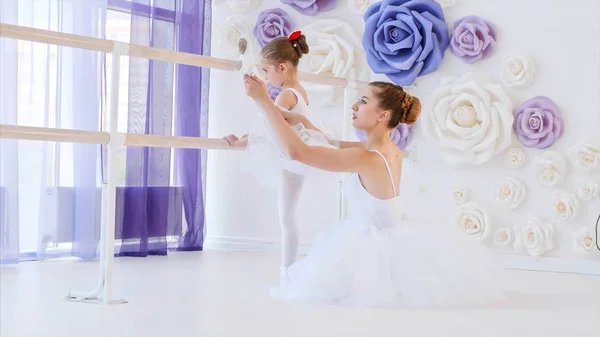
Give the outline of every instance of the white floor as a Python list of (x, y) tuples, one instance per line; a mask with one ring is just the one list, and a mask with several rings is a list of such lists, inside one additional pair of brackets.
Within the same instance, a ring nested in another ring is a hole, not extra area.
[(268, 288), (277, 280), (278, 262), (277, 255), (238, 252), (207, 251), (194, 253), (175, 253), (166, 257), (134, 258), (118, 258), (115, 265), (115, 284), (118, 296), (129, 300), (128, 304), (110, 306), (66, 302), (63, 297), (71, 290), (90, 290), (96, 283), (98, 263), (68, 262), (25, 263), (0, 269), (0, 337), (29, 337), (147, 336), (168, 337), (215, 336), (247, 337), (336, 336), (344, 337), (359, 336), (378, 337), (382, 336), (507, 337), (600, 337), (600, 277), (565, 274), (519, 271), (509, 271), (515, 277), (512, 286), (527, 294), (501, 307), (454, 311), (440, 311), (353, 309), (323, 306), (319, 307), (295, 306), (273, 301), (267, 296)]

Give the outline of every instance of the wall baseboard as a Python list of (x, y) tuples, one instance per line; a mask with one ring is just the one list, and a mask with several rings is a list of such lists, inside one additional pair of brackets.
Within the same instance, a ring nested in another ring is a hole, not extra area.
[[(529, 256), (501, 254), (500, 259), (503, 263), (505, 269), (537, 271), (548, 272), (568, 273), (600, 276), (600, 260), (593, 260), (571, 259), (551, 257), (543, 257), (539, 260)], [(242, 251), (268, 253), (278, 253), (280, 248), (279, 242), (257, 238), (233, 237), (214, 237), (208, 236), (205, 241), (204, 246), (204, 250), (221, 250)], [(310, 245), (303, 244), (299, 248), (299, 255), (305, 255), (309, 252)]]

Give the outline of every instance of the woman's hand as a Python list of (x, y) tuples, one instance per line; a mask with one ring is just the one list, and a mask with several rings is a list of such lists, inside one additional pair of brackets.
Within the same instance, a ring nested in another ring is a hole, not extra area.
[(251, 75), (245, 74), (243, 78), (244, 78), (245, 89), (247, 96), (248, 96), (257, 102), (261, 103), (266, 100), (271, 101), (270, 95), (269, 95), (267, 87), (264, 82), (259, 79), (258, 77), (253, 74)]

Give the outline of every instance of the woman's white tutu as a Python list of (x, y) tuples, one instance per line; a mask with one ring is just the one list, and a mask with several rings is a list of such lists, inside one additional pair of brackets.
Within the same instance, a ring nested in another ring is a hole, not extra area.
[(369, 307), (439, 308), (477, 305), (504, 298), (503, 282), (504, 270), (489, 250), (458, 229), (441, 224), (435, 226), (402, 220), (393, 225), (380, 221), (393, 212), (391, 201), (376, 199), (365, 192), (357, 191), (361, 186), (356, 177), (347, 188), (348, 197), (354, 199), (355, 216), (338, 224), (335, 228), (317, 237), (308, 255), (288, 268), (288, 281), (271, 291), (272, 296), (287, 301)]

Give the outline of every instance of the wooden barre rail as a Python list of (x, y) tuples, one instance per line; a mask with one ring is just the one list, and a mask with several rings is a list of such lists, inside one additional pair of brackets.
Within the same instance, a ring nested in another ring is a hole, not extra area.
[[(0, 124), (0, 139), (14, 139), (44, 141), (98, 144), (108, 144), (110, 140), (110, 134), (107, 132), (74, 130), (66, 129), (20, 126)], [(216, 149), (241, 150), (242, 148), (230, 146), (228, 142), (224, 139), (191, 137), (135, 134), (118, 133), (125, 137), (125, 146), (165, 147), (176, 148), (201, 149)]]
[[(0, 24), (0, 37), (22, 40), (90, 50), (107, 53), (113, 52), (115, 45), (115, 41), (83, 36), (15, 25), (7, 24)], [(240, 61), (236, 61), (206, 56), (132, 44), (120, 43), (118, 44), (127, 45), (129, 49), (126, 55), (143, 58), (188, 65), (216, 69), (234, 71), (240, 67)], [(328, 85), (342, 87), (348, 86), (349, 81), (343, 78), (334, 77), (300, 72), (299, 75), (300, 80), (311, 83)], [(360, 81), (356, 81), (356, 86), (360, 88), (366, 86), (368, 82)]]
[[(0, 124), (0, 139), (15, 139), (41, 141), (66, 142), (76, 143), (99, 144), (105, 145), (109, 143), (110, 139), (110, 134), (106, 132), (36, 127), (8, 125), (4, 125)], [(199, 149), (238, 150), (243, 150), (243, 148), (230, 146), (226, 140), (215, 138), (188, 137), (178, 136), (153, 135), (117, 133), (125, 137), (125, 141), (124, 146), (161, 147), (176, 148)], [(408, 151), (404, 150), (402, 152), (404, 158), (408, 157)]]

